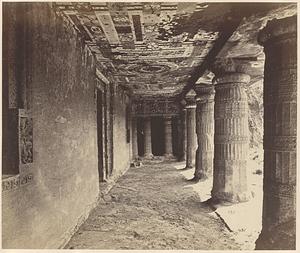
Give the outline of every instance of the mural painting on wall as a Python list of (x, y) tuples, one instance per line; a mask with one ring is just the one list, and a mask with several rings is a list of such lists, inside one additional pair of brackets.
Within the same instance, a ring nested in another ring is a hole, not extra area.
[(33, 161), (33, 122), (32, 118), (22, 117), (20, 117), (19, 127), (19, 131), (20, 159), (21, 163), (24, 164), (32, 163)]

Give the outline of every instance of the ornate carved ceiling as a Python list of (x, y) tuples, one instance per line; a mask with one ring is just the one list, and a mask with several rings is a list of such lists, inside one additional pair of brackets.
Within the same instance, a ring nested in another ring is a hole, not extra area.
[[(187, 81), (194, 72), (196, 66), (200, 65), (211, 49), (221, 33), (225, 23), (232, 18), (232, 4), (226, 3), (191, 3), (185, 2), (175, 3), (167, 2), (163, 3), (155, 2), (148, 3), (140, 2), (133, 3), (129, 2), (118, 3), (114, 2), (107, 3), (101, 2), (68, 3), (64, 2), (59, 2), (55, 4), (56, 11), (64, 14), (80, 33), (96, 57), (100, 70), (108, 69), (112, 71), (116, 81), (132, 89), (133, 93), (139, 95), (173, 95), (181, 92)], [(226, 46), (226, 51), (222, 51), (219, 56), (225, 55), (226, 57), (230, 54), (236, 56), (235, 52), (239, 52), (238, 58), (255, 56), (255, 62), (259, 53), (251, 47), (256, 40), (254, 32), (248, 33), (247, 20), (243, 21), (242, 31), (235, 33)], [(251, 17), (250, 21), (258, 26), (252, 25), (250, 31), (256, 30), (261, 23), (255, 21), (259, 18), (267, 16), (269, 11), (280, 7), (280, 5), (274, 5), (271, 10), (267, 10), (257, 18)], [(208, 70), (201, 78), (200, 82), (210, 82), (212, 75)], [(250, 47), (243, 50), (239, 46), (250, 42)], [(244, 42), (239, 45), (239, 41)]]

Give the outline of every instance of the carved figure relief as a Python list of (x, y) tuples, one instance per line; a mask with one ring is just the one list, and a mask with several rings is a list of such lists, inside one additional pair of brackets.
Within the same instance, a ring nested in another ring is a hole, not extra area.
[(26, 164), (34, 162), (33, 161), (33, 123), (32, 118), (22, 117), (20, 117), (19, 122), (19, 141), (20, 157), (20, 161), (22, 164)]

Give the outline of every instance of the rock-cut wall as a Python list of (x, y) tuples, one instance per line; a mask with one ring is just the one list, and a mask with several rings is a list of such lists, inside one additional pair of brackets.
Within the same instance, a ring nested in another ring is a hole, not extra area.
[[(89, 211), (95, 202), (99, 192), (99, 181), (97, 159), (97, 143), (95, 93), (95, 72), (93, 58), (88, 52), (81, 39), (70, 23), (57, 16), (52, 10), (49, 3), (11, 3), (3, 3), (3, 91), (8, 92), (2, 96), (8, 97), (3, 108), (8, 114), (12, 110), (23, 109), (32, 124), (32, 133), (27, 131), (32, 136), (24, 139), (32, 146), (21, 154), (26, 154), (20, 164), (19, 172), (13, 177), (13, 181), (3, 181), (2, 208), (2, 248), (58, 248), (68, 239), (74, 227)], [(10, 131), (9, 127), (4, 122), (3, 135)], [(2, 167), (7, 166), (3, 162)]]

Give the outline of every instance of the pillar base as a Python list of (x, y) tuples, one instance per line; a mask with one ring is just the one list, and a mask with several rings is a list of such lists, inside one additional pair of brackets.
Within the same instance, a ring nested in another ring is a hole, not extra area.
[(165, 159), (172, 160), (177, 158), (172, 154), (164, 154)]
[(211, 192), (213, 202), (226, 202), (235, 203), (246, 202), (250, 200), (251, 198), (251, 193), (249, 192), (238, 193), (224, 192)]
[(143, 157), (143, 159), (153, 159), (154, 157), (155, 156), (151, 153), (152, 154), (145, 154)]
[(189, 170), (187, 169), (191, 169), (195, 167), (194, 165), (186, 165), (187, 166), (183, 169)]
[(181, 162), (186, 161), (186, 160), (185, 156), (180, 156), (182, 157), (179, 157), (178, 161)]
[(198, 182), (207, 180), (209, 177), (210, 176), (203, 174), (199, 174), (201, 175), (194, 175), (193, 179), (190, 180), (193, 181)]
[(257, 240), (255, 249), (258, 250), (295, 250), (296, 248), (296, 222), (295, 220), (293, 221), (288, 223), (282, 224), (276, 227), (269, 231), (262, 231)]

